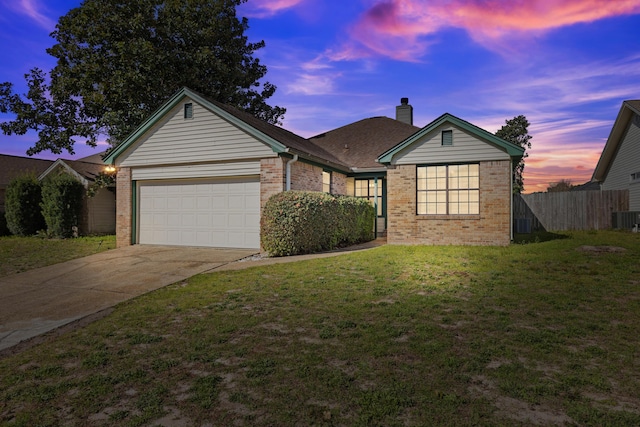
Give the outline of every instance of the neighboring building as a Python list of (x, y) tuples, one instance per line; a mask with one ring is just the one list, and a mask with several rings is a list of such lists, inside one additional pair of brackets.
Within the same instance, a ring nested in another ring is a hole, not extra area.
[[(75, 177), (87, 188), (93, 183), (96, 176), (104, 169), (105, 165), (101, 159), (102, 153), (77, 160), (67, 160), (59, 159), (55, 161), (0, 154), (0, 213), (4, 213), (5, 193), (6, 187), (13, 178), (26, 173), (33, 173), (40, 181), (56, 171), (63, 171)], [(79, 228), (80, 234), (115, 234), (115, 187), (100, 189), (93, 198), (87, 198), (83, 201), (82, 218)]]
[(260, 248), (260, 211), (271, 195), (288, 190), (322, 191), (367, 198), (377, 207), (377, 233), (386, 232), (390, 244), (449, 244), (508, 245), (511, 239), (511, 166), (521, 158), (524, 150), (450, 114), (445, 114), (423, 128), (413, 127), (413, 110), (405, 97), (397, 108), (395, 120), (384, 117), (370, 118), (306, 139), (185, 88), (177, 93), (126, 140), (105, 158), (105, 162), (117, 166), (117, 219), (116, 230), (118, 246), (134, 244), (156, 244)]
[(48, 160), (0, 154), (0, 213), (5, 213), (5, 195), (6, 189), (9, 184), (15, 177), (28, 173), (33, 173), (36, 177), (52, 165), (54, 161)]
[(602, 190), (629, 190), (629, 211), (640, 211), (640, 100), (628, 100), (623, 102), (601, 156), (592, 176), (592, 181), (601, 183)]
[[(99, 189), (93, 197), (83, 197), (82, 218), (78, 226), (80, 234), (111, 234), (115, 233), (116, 204), (115, 201), (115, 187)], [(105, 166), (102, 162), (100, 155), (94, 155), (77, 161), (58, 159), (45, 171), (37, 179), (42, 180), (57, 173), (67, 173), (74, 177), (87, 189), (94, 183), (97, 176), (104, 170)]]

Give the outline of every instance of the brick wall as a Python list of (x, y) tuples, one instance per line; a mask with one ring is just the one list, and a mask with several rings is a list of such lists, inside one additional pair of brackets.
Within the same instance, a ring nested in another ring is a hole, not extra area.
[(117, 172), (116, 181), (116, 243), (117, 247), (131, 246), (132, 237), (132, 193), (131, 168), (119, 168)]
[(331, 183), (331, 190), (332, 194), (339, 195), (347, 195), (349, 190), (348, 189), (348, 179), (346, 175), (336, 172), (332, 172), (331, 177), (332, 182)]
[(274, 158), (269, 158), (261, 159), (260, 166), (260, 181), (261, 203), (261, 209), (263, 208), (269, 198), (275, 194), (284, 191), (285, 187), (285, 161), (279, 157)]
[(416, 244), (439, 245), (459, 244), (466, 245), (508, 245), (510, 241), (510, 211), (511, 189), (510, 185), (511, 173), (509, 161), (480, 162), (480, 215), (416, 215), (416, 165), (397, 166), (387, 171), (388, 219), (387, 239), (389, 244)]
[(322, 176), (323, 168), (303, 162), (299, 160), (291, 165), (291, 190), (316, 191), (321, 192), (323, 187), (322, 182)]

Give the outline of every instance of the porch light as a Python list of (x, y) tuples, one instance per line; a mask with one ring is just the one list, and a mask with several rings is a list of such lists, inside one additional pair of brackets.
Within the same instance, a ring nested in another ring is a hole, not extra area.
[(104, 170), (107, 173), (112, 173), (116, 172), (116, 167), (113, 165), (107, 165)]

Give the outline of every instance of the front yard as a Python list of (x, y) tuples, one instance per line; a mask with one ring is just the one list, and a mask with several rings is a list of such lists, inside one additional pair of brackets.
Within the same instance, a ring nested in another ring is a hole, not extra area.
[(230, 426), (342, 425), (346, 426), (503, 425), (640, 425), (640, 235), (614, 232), (572, 233), (569, 238), (505, 247), (407, 247), (391, 246), (324, 259), (201, 275), (122, 304), (109, 317), (0, 362), (0, 424), (15, 426), (101, 425)]
[(106, 250), (115, 248), (115, 235), (102, 236), (82, 237), (75, 239), (50, 239), (38, 237), (18, 237), (14, 236), (0, 237), (0, 277), (22, 272), (32, 269), (62, 262), (89, 255)]

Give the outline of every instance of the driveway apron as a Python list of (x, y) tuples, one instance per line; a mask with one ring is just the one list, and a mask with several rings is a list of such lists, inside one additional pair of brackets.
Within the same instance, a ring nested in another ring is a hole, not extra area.
[(257, 251), (253, 249), (239, 249), (137, 245), (108, 251), (62, 263), (0, 278), (0, 350), (11, 347), (25, 340), (100, 311), (137, 296), (252, 255)]

